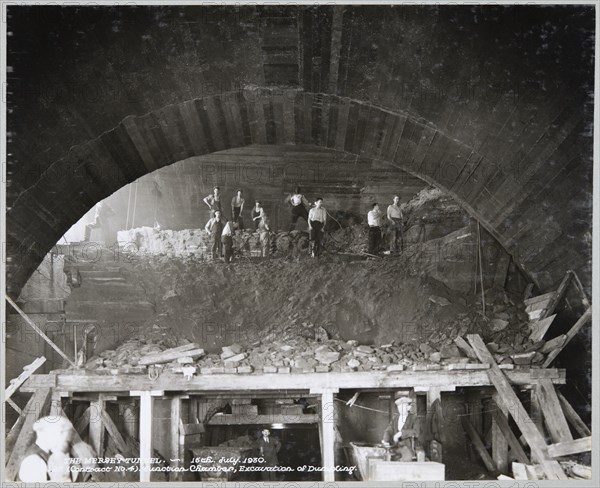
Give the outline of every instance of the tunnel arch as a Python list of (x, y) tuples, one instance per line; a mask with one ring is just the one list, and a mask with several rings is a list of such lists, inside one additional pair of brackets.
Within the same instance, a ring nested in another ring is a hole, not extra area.
[[(407, 113), (397, 112), (363, 101), (326, 94), (305, 92), (301, 90), (254, 87), (166, 106), (141, 116), (129, 116), (114, 128), (85, 143), (71, 148), (68, 154), (48, 167), (34, 185), (21, 192), (7, 213), (9, 293), (16, 294), (46, 254), (70, 226), (99, 201), (145, 174), (187, 158), (254, 144), (297, 144), (321, 146), (372, 159), (374, 167), (392, 165), (419, 178), (451, 195), (505, 247), (519, 267), (530, 275), (541, 290), (560, 279), (560, 268), (537, 273), (557, 256), (552, 244), (563, 234), (560, 226), (544, 216), (544, 209), (537, 215), (519, 211), (539, 189), (526, 178), (518, 179), (519, 173), (480, 153), (475, 148), (450, 137), (431, 123)], [(532, 235), (531, 219), (541, 223)]]

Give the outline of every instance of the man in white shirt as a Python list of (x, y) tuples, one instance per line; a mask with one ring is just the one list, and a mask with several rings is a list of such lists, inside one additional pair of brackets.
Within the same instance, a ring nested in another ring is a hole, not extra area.
[(229, 263), (232, 261), (233, 253), (233, 235), (235, 231), (238, 227), (238, 223), (235, 221), (228, 221), (224, 227), (221, 235), (221, 239), (224, 251), (224, 255), (225, 263)]
[(380, 210), (378, 202), (372, 205), (372, 210), (368, 212), (367, 217), (369, 228), (369, 233), (368, 250), (369, 254), (373, 254), (376, 255), (379, 251), (381, 243), (381, 232), (382, 218), (383, 214)]
[(387, 209), (387, 218), (390, 225), (390, 250), (397, 252), (398, 250), (398, 236), (400, 239), (400, 250), (403, 250), (403, 216), (400, 204), (400, 198), (396, 195), (393, 199), (393, 204), (389, 205)]
[(308, 226), (311, 244), (311, 256), (314, 258), (320, 254), (322, 247), (322, 241), (324, 233), (324, 227), (326, 222), (327, 214), (326, 210), (322, 206), (323, 199), (320, 197), (315, 200), (315, 207), (311, 209), (308, 215)]

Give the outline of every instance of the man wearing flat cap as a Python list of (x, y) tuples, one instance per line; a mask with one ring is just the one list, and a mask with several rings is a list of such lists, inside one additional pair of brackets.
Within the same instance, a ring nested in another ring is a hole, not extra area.
[(384, 432), (382, 439), (382, 444), (386, 446), (391, 446), (395, 449), (391, 456), (399, 457), (401, 461), (411, 461), (415, 454), (415, 440), (417, 440), (420, 432), (419, 423), (416, 411), (416, 397), (400, 392), (395, 394), (395, 403), (397, 411), (392, 420)]

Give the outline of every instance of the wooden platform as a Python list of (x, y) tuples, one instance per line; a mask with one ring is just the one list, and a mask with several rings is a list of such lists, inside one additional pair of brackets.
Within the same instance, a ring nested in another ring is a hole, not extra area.
[[(446, 370), (424, 371), (329, 373), (283, 374), (229, 374), (197, 375), (188, 380), (180, 374), (163, 373), (156, 380), (152, 380), (145, 375), (124, 374), (116, 375), (100, 375), (82, 371), (33, 375), (23, 384), (20, 391), (33, 392), (41, 388), (52, 388), (62, 392), (92, 392), (113, 393), (134, 391), (195, 392), (230, 392), (287, 390), (314, 391), (348, 389), (373, 389), (455, 387), (492, 386), (487, 370)], [(557, 384), (566, 384), (566, 373), (564, 369), (524, 369), (505, 370), (508, 380), (514, 385), (530, 386), (543, 377)]]

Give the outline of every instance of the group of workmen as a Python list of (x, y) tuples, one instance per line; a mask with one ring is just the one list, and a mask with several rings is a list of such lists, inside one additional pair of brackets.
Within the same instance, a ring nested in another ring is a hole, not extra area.
[[(235, 231), (244, 229), (243, 211), (245, 202), (242, 189), (238, 189), (231, 200), (231, 220), (225, 219), (220, 188), (215, 186), (212, 194), (203, 199), (210, 211), (210, 218), (204, 229), (211, 235), (211, 250), (213, 259), (224, 257), (225, 263), (231, 263), (234, 254), (233, 238)], [(311, 257), (316, 258), (322, 253), (324, 233), (328, 212), (323, 206), (323, 197), (316, 198), (312, 206), (302, 193), (300, 187), (296, 187), (293, 193), (287, 197), (286, 202), (291, 208), (290, 231), (294, 230), (299, 219), (304, 219), (307, 223), (309, 234), (309, 250)], [(382, 249), (384, 225), (387, 219), (390, 242), (390, 251), (397, 252), (401, 251), (404, 243), (403, 234), (403, 217), (399, 196), (393, 196), (393, 203), (387, 207), (387, 216), (382, 212), (378, 203), (373, 203), (367, 217), (369, 229), (368, 240), (368, 254), (377, 255)], [(254, 230), (258, 233), (262, 257), (269, 257), (271, 246), (271, 231), (268, 217), (261, 202), (257, 200), (251, 212)]]

